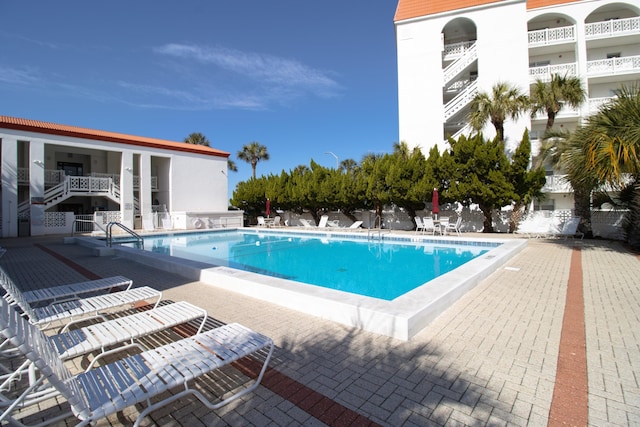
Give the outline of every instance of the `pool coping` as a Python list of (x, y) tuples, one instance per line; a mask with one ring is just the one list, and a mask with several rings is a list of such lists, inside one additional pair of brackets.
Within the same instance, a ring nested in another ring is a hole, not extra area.
[[(500, 245), (461, 266), (390, 301), (300, 283), (280, 278), (271, 277), (223, 266), (219, 266), (121, 246), (105, 247), (105, 242), (94, 238), (82, 237), (67, 238), (64, 242), (75, 243), (94, 248), (97, 255), (119, 255), (133, 261), (230, 291), (235, 292), (304, 313), (401, 340), (409, 340), (471, 289), (526, 247), (527, 239), (438, 236), (433, 237), (426, 235), (386, 232), (376, 237), (382, 240), (423, 241), (458, 245), (489, 246), (496, 244)], [(365, 239), (371, 237), (362, 232), (351, 233), (340, 230), (292, 230), (280, 229), (272, 230), (239, 228), (238, 230), (249, 232), (306, 234), (318, 237), (343, 237)], [(185, 234), (170, 231), (169, 234)], [(225, 229), (219, 231), (228, 231), (236, 229)]]

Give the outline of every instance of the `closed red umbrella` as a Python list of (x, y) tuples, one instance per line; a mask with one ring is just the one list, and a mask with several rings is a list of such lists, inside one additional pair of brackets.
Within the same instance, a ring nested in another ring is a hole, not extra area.
[(266, 203), (266, 214), (269, 218), (270, 214), (270, 210), (271, 206), (270, 205), (270, 199), (267, 198)]
[(432, 206), (432, 211), (436, 218), (437, 220), (437, 216), (439, 212), (439, 200), (438, 191), (435, 187), (433, 193), (432, 198), (432, 202), (433, 208)]

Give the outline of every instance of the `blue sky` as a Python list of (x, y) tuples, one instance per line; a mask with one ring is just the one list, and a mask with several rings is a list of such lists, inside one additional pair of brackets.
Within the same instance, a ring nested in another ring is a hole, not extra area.
[(230, 195), (237, 182), (250, 178), (251, 166), (236, 157), (243, 144), (255, 141), (267, 146), (271, 159), (258, 164), (257, 175), (287, 171), (312, 160), (332, 168), (336, 159), (325, 152), (333, 152), (340, 160), (351, 158), (358, 161), (369, 152), (390, 152), (398, 138), (396, 53), (393, 18), (397, 2), (393, 0), (328, 0), (313, 2), (288, 0), (180, 1), (47, 1), (0, 1), (0, 15), (4, 24), (0, 27), (0, 115), (5, 115), (177, 141), (181, 141), (192, 132), (204, 133), (213, 147), (230, 152), (238, 167), (238, 172), (229, 174)]

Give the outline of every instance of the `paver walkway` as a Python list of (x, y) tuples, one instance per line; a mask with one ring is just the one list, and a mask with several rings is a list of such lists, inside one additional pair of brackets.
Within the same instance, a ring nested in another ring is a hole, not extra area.
[[(588, 387), (588, 425), (640, 425), (640, 259), (615, 242), (534, 240), (503, 268), (492, 274), (408, 343), (356, 330), (169, 274), (121, 258), (93, 257), (86, 248), (62, 244), (61, 238), (1, 239), (0, 244), (8, 249), (0, 264), (24, 289), (51, 283), (54, 277), (61, 283), (85, 279), (75, 266), (99, 276), (123, 275), (133, 279), (136, 286), (152, 286), (163, 290), (166, 299), (189, 301), (201, 306), (220, 322), (239, 322), (273, 338), (278, 348), (271, 366), (275, 373), (315, 397), (304, 404), (297, 393), (280, 392), (269, 384), (214, 413), (195, 401), (185, 400), (150, 415), (142, 425), (365, 425), (370, 422), (386, 426), (463, 425), (476, 426), (512, 425), (547, 426), (554, 392), (574, 243), (581, 246)], [(119, 425), (130, 422), (139, 409), (133, 408), (98, 424)], [(347, 411), (360, 417), (323, 417), (323, 407), (333, 403)], [(63, 258), (55, 258), (48, 251), (52, 251)]]

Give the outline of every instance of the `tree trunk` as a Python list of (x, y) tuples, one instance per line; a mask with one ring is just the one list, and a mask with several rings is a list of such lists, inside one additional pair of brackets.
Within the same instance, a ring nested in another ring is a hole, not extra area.
[(493, 210), (492, 208), (485, 205), (480, 204), (479, 206), (481, 211), (482, 211), (484, 216), (483, 225), (483, 232), (486, 233), (493, 233), (494, 231), (492, 221), (492, 214)]
[(591, 225), (591, 206), (590, 199), (591, 191), (578, 188), (574, 188), (574, 205), (575, 215), (581, 217), (580, 224), (578, 230), (584, 234), (588, 238), (593, 238), (593, 233)]
[(417, 226), (417, 225), (415, 222), (416, 213), (415, 209), (411, 208), (406, 208), (407, 212), (407, 213), (413, 222), (414, 224), (414, 231)]
[(518, 226), (521, 219), (524, 214), (524, 209), (523, 209), (525, 205), (521, 202), (517, 202), (514, 206), (510, 216), (509, 224), (509, 228), (508, 233), (514, 233)]

